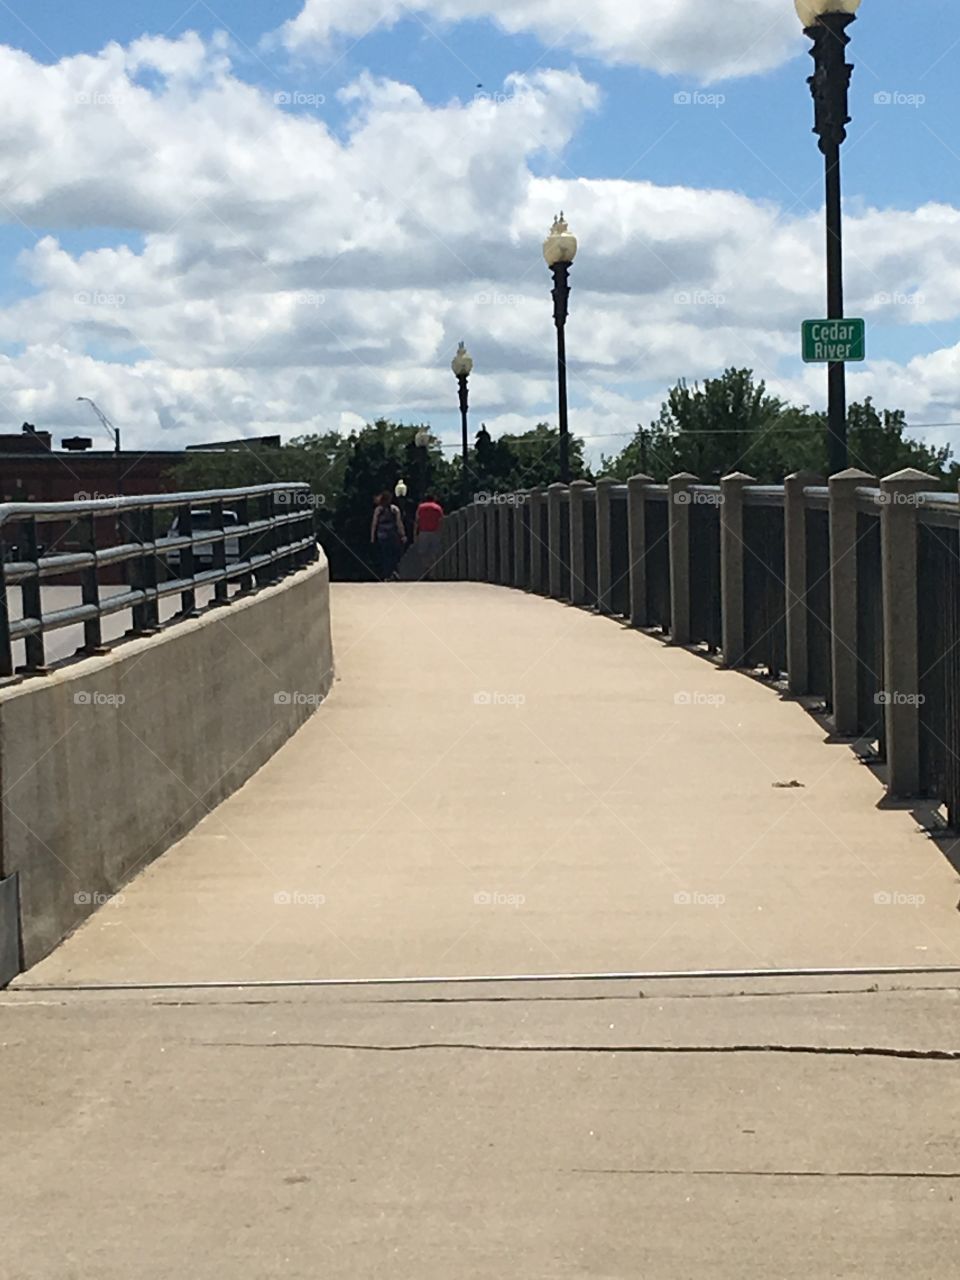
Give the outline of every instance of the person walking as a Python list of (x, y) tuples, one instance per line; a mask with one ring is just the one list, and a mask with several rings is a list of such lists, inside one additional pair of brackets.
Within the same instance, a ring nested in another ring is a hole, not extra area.
[(393, 496), (389, 490), (384, 490), (378, 498), (372, 519), (370, 539), (372, 545), (376, 546), (381, 575), (384, 581), (398, 579), (397, 569), (407, 539), (400, 510), (393, 501)]
[(429, 579), (438, 558), (440, 549), (440, 532), (444, 518), (444, 510), (433, 494), (428, 494), (425, 500), (419, 504), (416, 513), (414, 529), (414, 537), (421, 568), (421, 576)]

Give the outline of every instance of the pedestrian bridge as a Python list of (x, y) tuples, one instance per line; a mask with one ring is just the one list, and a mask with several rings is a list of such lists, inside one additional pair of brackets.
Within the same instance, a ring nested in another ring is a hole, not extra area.
[[(438, 582), (328, 586), (324, 563), (293, 562), (288, 544), (273, 538), (285, 575), (262, 574), (261, 589), (173, 626), (19, 684), (0, 696), (0, 733), (13, 733), (16, 708), (37, 718), (50, 741), (32, 736), (5, 781), (5, 877), (20, 881), (27, 986), (142, 984), (800, 969), (933, 968), (960, 964), (954, 838), (936, 822), (937, 797), (895, 800), (876, 748), (903, 739), (904, 726), (838, 735), (819, 698), (792, 696), (780, 670), (731, 670), (697, 634), (698, 622), (722, 609), (718, 638), (731, 653), (731, 553), (701, 580), (717, 585), (717, 600), (689, 607), (699, 587), (698, 558), (712, 553), (699, 513), (715, 521), (718, 554), (728, 545), (733, 502), (671, 502), (657, 490), (646, 495), (642, 520), (619, 492), (574, 489), (467, 511), (449, 522)], [(559, 595), (593, 597), (580, 604), (466, 575), (512, 578), (533, 553)], [(674, 629), (687, 617), (685, 644), (664, 627), (638, 626), (637, 541), (659, 537), (641, 553), (643, 608), (669, 601)], [(860, 484), (806, 500), (836, 524), (846, 502), (873, 501)], [(50, 817), (51, 796), (85, 814), (82, 786), (99, 796), (85, 831)], [(759, 625), (749, 610), (771, 606), (751, 585), (740, 597), (746, 645)], [(765, 546), (790, 551), (790, 507), (780, 494), (780, 540), (761, 525)], [(909, 518), (919, 541), (920, 507), (889, 503), (869, 518)], [(740, 562), (757, 547), (748, 520), (738, 533)], [(111, 853), (89, 847), (125, 834), (128, 847)], [(122, 830), (98, 812), (105, 799), (124, 818)], [(630, 589), (620, 597), (615, 565), (626, 563)], [(872, 578), (860, 552), (861, 599)], [(782, 604), (778, 624), (800, 644)], [(919, 710), (892, 698), (881, 711)], [(583, 574), (585, 546), (599, 567)], [(834, 660), (835, 691), (846, 677)]]
[(846, 743), (831, 742), (824, 723), (762, 683), (600, 616), (495, 585), (439, 583), (332, 588), (337, 681), (328, 699), (252, 778), (95, 912), (76, 933), (21, 979), (31, 985), (204, 982), (804, 967), (934, 966), (958, 963), (957, 877), (936, 841), (921, 833), (912, 810), (883, 807), (883, 786)]

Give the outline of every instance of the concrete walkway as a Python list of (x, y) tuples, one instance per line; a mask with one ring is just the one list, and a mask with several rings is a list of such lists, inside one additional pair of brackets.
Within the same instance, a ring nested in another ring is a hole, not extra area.
[(956, 1275), (958, 1062), (896, 1055), (957, 1047), (955, 991), (846, 991), (792, 982), (740, 996), (730, 985), (572, 984), (567, 986), (400, 989), (48, 996), (0, 995), (4, 1080), (0, 1098), (0, 1184), (4, 1221), (2, 1274), (10, 1280), (225, 1280), (381, 1280), (678, 1280), (687, 1276), (715, 1280), (948, 1280)]
[[(921, 1280), (957, 1275), (955, 1228), (960, 1112), (957, 978), (944, 975), (504, 982), (507, 973), (733, 966), (930, 964), (958, 962), (957, 874), (906, 812), (877, 810), (881, 787), (845, 746), (826, 745), (814, 720), (761, 685), (589, 614), (493, 587), (440, 585), (337, 588), (334, 606), (340, 681), (328, 703), (256, 777), (0, 999), (0, 1201), (4, 1212), (2, 1275), (13, 1280), (224, 1280), (451, 1280), (666, 1280), (709, 1276), (713, 1280)], [(499, 973), (492, 982), (63, 991), (56, 984), (242, 980)]]
[[(279, 979), (960, 963), (959, 876), (909, 812), (878, 808), (882, 787), (846, 746), (826, 743), (824, 729), (802, 709), (759, 683), (585, 611), (493, 586), (442, 584), (338, 586), (333, 596), (338, 682), (327, 703), (260, 773), (22, 980), (26, 984)], [(184, 778), (185, 807), (195, 801)]]

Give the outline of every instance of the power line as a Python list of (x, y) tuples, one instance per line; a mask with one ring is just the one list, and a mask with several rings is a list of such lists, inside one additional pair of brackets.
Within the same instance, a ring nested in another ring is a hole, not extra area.
[[(667, 437), (673, 439), (697, 435), (714, 436), (733, 435), (740, 436), (749, 434), (749, 429), (731, 428), (684, 429), (673, 433)], [(583, 440), (595, 440), (634, 437), (642, 430), (649, 433), (649, 428), (637, 429), (619, 432), (589, 434), (577, 437)], [(527, 440), (505, 436), (495, 438), (502, 440), (507, 439), (511, 448), (524, 446), (545, 445), (552, 443), (556, 437), (533, 440)], [(905, 429), (911, 431), (939, 429), (960, 429), (960, 422), (950, 423), (905, 424)], [(815, 429), (809, 426), (784, 427), (776, 428), (778, 434), (811, 433)], [(459, 442), (439, 444), (441, 448), (458, 450), (462, 447)]]

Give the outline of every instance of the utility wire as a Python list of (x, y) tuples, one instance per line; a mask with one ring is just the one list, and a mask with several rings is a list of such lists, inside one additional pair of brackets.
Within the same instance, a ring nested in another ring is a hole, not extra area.
[[(675, 439), (682, 437), (704, 435), (713, 436), (732, 435), (741, 436), (750, 433), (745, 429), (729, 428), (705, 429), (686, 429), (672, 433), (668, 438)], [(585, 440), (594, 440), (620, 438), (637, 436), (640, 430), (649, 432), (649, 428), (619, 432), (588, 434), (577, 438)], [(906, 429), (913, 431), (950, 428), (960, 430), (960, 422), (954, 423), (906, 424)], [(511, 448), (515, 447), (549, 445), (553, 441), (549, 439), (525, 440), (510, 437), (508, 441)], [(781, 434), (798, 433), (809, 433), (812, 429), (808, 426), (784, 427), (775, 429)], [(458, 442), (440, 444), (440, 448), (461, 450), (462, 445)]]

